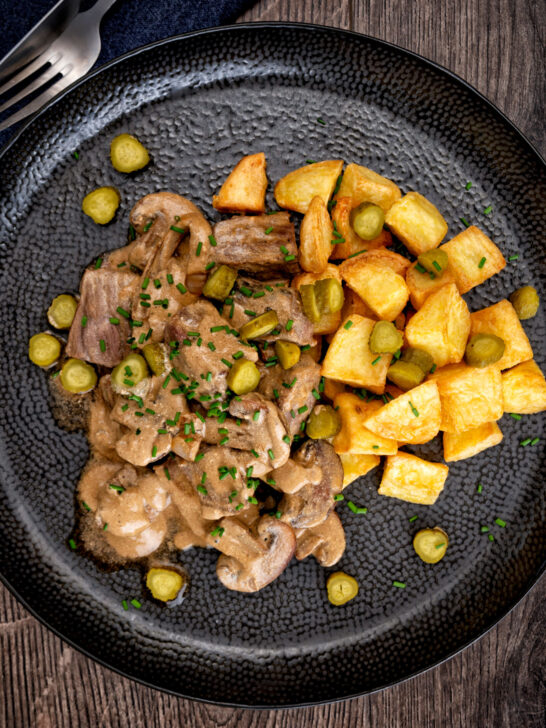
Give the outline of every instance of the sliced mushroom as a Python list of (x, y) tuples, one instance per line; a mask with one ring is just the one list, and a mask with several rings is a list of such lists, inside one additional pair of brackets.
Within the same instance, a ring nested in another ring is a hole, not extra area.
[(294, 529), (311, 528), (318, 525), (324, 521), (334, 506), (333, 496), (341, 491), (343, 479), (343, 470), (340, 459), (330, 444), (320, 440), (309, 440), (295, 453), (293, 458), (294, 462), (306, 468), (318, 465), (322, 472), (321, 480), (317, 483), (308, 482), (294, 494), (285, 494), (279, 505), (279, 509), (282, 513), (281, 520), (292, 525)]
[(218, 525), (214, 536), (209, 536), (209, 543), (222, 552), (217, 562), (216, 573), (221, 583), (228, 589), (243, 592), (256, 592), (270, 583), (284, 571), (295, 553), (296, 541), (294, 531), (289, 525), (269, 516), (263, 516), (252, 531), (236, 518), (223, 518)]
[(185, 460), (194, 461), (199, 451), (200, 445), (205, 435), (205, 425), (202, 420), (194, 413), (188, 413), (181, 416), (178, 423), (179, 429), (179, 433), (172, 439), (172, 451)]
[(117, 461), (119, 457), (115, 450), (115, 444), (121, 433), (120, 425), (111, 418), (111, 410), (114, 404), (115, 398), (110, 386), (110, 376), (106, 375), (99, 380), (99, 384), (93, 392), (89, 410), (88, 427), (87, 436), (93, 452), (97, 456), (102, 456), (110, 460)]
[(326, 567), (332, 566), (340, 560), (345, 550), (346, 542), (343, 526), (336, 512), (332, 510), (324, 522), (312, 528), (305, 529), (297, 534), (296, 559), (301, 560), (313, 554), (321, 566)]
[(318, 485), (322, 480), (322, 468), (317, 464), (301, 465), (293, 459), (289, 459), (282, 467), (276, 469), (271, 473), (271, 477), (275, 482), (275, 489), (286, 494), (293, 494), (298, 492), (306, 485)]
[(290, 445), (283, 438), (287, 437), (286, 429), (281, 421), (278, 409), (273, 403), (257, 392), (252, 392), (230, 402), (228, 412), (234, 419), (226, 419), (220, 426), (215, 419), (207, 418), (206, 423), (206, 429), (205, 440), (212, 444), (218, 444), (225, 441), (231, 448), (258, 452), (258, 461), (269, 470), (277, 465), (281, 466), (288, 460), (290, 453)]

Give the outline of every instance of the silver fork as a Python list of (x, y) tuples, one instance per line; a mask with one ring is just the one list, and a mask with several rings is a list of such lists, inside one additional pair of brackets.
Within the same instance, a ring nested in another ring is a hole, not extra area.
[(31, 63), (0, 87), (0, 96), (38, 71), (41, 73), (19, 92), (0, 105), (0, 114), (15, 104), (43, 86), (60, 74), (60, 78), (35, 98), (0, 123), (0, 131), (10, 126), (36, 111), (56, 95), (90, 70), (99, 55), (101, 46), (100, 33), (100, 23), (104, 14), (117, 0), (97, 0), (94, 6), (87, 11), (79, 14), (72, 20), (64, 32), (43, 52)]

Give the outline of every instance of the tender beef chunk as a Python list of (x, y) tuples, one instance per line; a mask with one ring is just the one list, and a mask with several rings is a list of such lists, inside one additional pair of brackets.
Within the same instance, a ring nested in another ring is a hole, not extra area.
[[(114, 268), (104, 266), (98, 269), (87, 269), (83, 275), (80, 287), (80, 301), (69, 334), (66, 350), (66, 355), (107, 367), (113, 367), (119, 363), (129, 351), (127, 340), (131, 334), (129, 321), (116, 309), (120, 308), (130, 316), (132, 298), (139, 280), (136, 274), (125, 268)], [(119, 318), (119, 325), (110, 322), (111, 317)]]
[(88, 439), (94, 454), (115, 461), (119, 459), (115, 449), (116, 443), (121, 434), (121, 426), (111, 417), (111, 411), (114, 406), (116, 397), (111, 388), (110, 381), (110, 375), (105, 375), (99, 380), (99, 384), (92, 394), (92, 399), (89, 410), (88, 427)]
[(258, 460), (266, 467), (280, 467), (288, 458), (290, 454), (290, 444), (282, 439), (287, 437), (287, 432), (281, 420), (279, 411), (275, 405), (257, 392), (252, 392), (231, 401), (228, 411), (231, 417), (220, 423), (214, 418), (207, 418), (205, 423), (206, 429), (205, 440), (209, 443), (218, 445), (222, 443), (231, 448), (252, 451), (258, 454)]
[(234, 362), (233, 354), (242, 351), (247, 359), (257, 361), (257, 353), (255, 349), (243, 343), (230, 329), (211, 303), (202, 299), (185, 307), (177, 314), (170, 319), (166, 329), (166, 340), (179, 342), (179, 353), (173, 360), (173, 365), (187, 377), (186, 384), (197, 383), (193, 390), (195, 393), (191, 398), (208, 408), (217, 400), (225, 395), (227, 388), (227, 376), (230, 368), (222, 359), (230, 363)]
[(279, 321), (278, 327), (272, 332), (263, 336), (260, 340), (273, 341), (280, 339), (293, 342), (301, 346), (306, 345), (314, 345), (313, 324), (305, 315), (302, 308), (301, 299), (297, 291), (289, 287), (289, 281), (285, 280), (258, 281), (247, 277), (239, 277), (236, 288), (223, 307), (222, 314), (236, 329), (240, 329), (243, 325), (254, 318), (254, 314), (259, 315), (269, 310), (275, 310)]
[(217, 223), (214, 227), (214, 236), (217, 244), (212, 253), (212, 259), (218, 264), (224, 264), (253, 274), (255, 278), (266, 279), (285, 272), (292, 276), (300, 272), (294, 227), (287, 212), (280, 212), (272, 215), (238, 216)]
[(281, 418), (289, 434), (293, 436), (300, 431), (301, 423), (305, 421), (316, 403), (316, 399), (313, 394), (313, 390), (318, 391), (320, 380), (320, 365), (315, 362), (309, 354), (303, 353), (298, 364), (286, 371), (279, 365), (269, 367), (259, 364), (261, 379), (258, 389), (266, 398), (276, 402), (281, 414)]

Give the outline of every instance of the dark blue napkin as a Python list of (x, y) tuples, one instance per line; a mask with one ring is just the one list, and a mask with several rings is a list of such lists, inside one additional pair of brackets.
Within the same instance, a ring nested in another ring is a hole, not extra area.
[[(101, 26), (102, 49), (96, 67), (136, 47), (170, 36), (197, 29), (225, 24), (234, 21), (242, 12), (253, 4), (254, 0), (118, 0), (104, 17)], [(56, 0), (0, 0), (0, 13), (2, 29), (0, 36), (0, 59), (55, 5)], [(13, 127), (0, 133), (0, 147), (4, 144), (18, 127)], [(94, 4), (93, 0), (81, 0), (81, 10), (87, 9)]]

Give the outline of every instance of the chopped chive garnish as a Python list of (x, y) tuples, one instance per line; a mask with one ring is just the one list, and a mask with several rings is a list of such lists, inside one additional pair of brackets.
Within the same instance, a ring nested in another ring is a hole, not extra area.
[(533, 446), (539, 442), (540, 440), (540, 438), (538, 437), (536, 437), (531, 440), (530, 445)]
[(344, 498), (343, 494), (336, 494), (334, 497), (334, 501), (338, 502), (339, 501), (343, 501), (344, 499)]
[(430, 369), (430, 373), (432, 373), (436, 370), (437, 366), (436, 364), (433, 364), (432, 368)]
[(77, 548), (74, 539), (70, 538), (68, 541), (68, 543), (71, 549), (74, 550)]
[(355, 514), (366, 514), (368, 510), (367, 508), (363, 507), (357, 507), (351, 500), (347, 501), (347, 505), (351, 511)]
[(489, 533), (488, 535), (488, 539), (491, 541), (494, 541), (495, 540), (493, 534)]
[(260, 411), (258, 410), (256, 410), (253, 415), (253, 421), (257, 421), (258, 420), (260, 415)]
[(181, 234), (185, 232), (185, 229), (172, 225), (174, 226), (170, 226), (170, 230), (175, 231), (173, 232), (179, 233)]
[(273, 460), (275, 459), (275, 456), (273, 451), (270, 447), (267, 452), (270, 459)]
[(253, 317), (254, 317), (258, 314), (254, 311), (245, 309), (244, 312), (247, 315)]
[(506, 527), (506, 523), (503, 519), (499, 518), (495, 518), (495, 519), (494, 523), (503, 528)]
[(149, 230), (152, 225), (154, 221), (152, 220), (151, 220), (144, 226), (143, 231), (143, 232), (147, 232)]
[(120, 306), (118, 307), (117, 307), (116, 311), (125, 318), (128, 319), (130, 319), (130, 313)]
[(222, 446), (226, 444), (229, 440), (229, 438), (230, 437), (226, 436), (219, 441), (219, 445)]
[(250, 503), (256, 505), (258, 504), (258, 500), (255, 497), (251, 496), (252, 497), (248, 497), (247, 500)]
[(129, 609), (128, 605), (127, 600), (122, 600), (122, 606), (125, 611), (127, 611)]
[(212, 247), (216, 247), (217, 243), (216, 239), (215, 238), (212, 234), (208, 236), (209, 242)]
[(228, 359), (222, 358), (221, 357), (221, 361), (229, 368), (233, 367), (232, 366), (232, 363), (227, 360)]
[(144, 290), (145, 290), (149, 284), (149, 280), (150, 281), (149, 277), (146, 277), (143, 282), (141, 287), (143, 291)]
[(154, 445), (151, 452), (153, 458), (155, 458), (157, 454), (157, 447)]
[(169, 284), (173, 284), (174, 280), (172, 274), (168, 273), (166, 277)]
[(268, 235), (273, 231), (273, 226), (271, 226), (264, 230), (264, 232), (267, 236)]
[(103, 260), (103, 259), (99, 257), (96, 262), (95, 265), (95, 269), (99, 269), (101, 267)]
[(371, 363), (372, 365), (376, 365), (381, 359), (381, 355), (380, 355), (374, 359)]
[(519, 414), (514, 413), (510, 413), (510, 416), (514, 419), (518, 421), (522, 419), (521, 415)]
[(207, 490), (204, 486), (200, 485), (198, 485), (196, 489), (198, 489), (196, 490), (204, 495), (208, 495), (208, 491)]
[(489, 527), (485, 526), (483, 526), (480, 528), (480, 532), (482, 533), (486, 533), (489, 532)]
[(210, 261), (205, 267), (205, 270), (208, 271), (212, 269), (216, 264), (214, 261)]
[(486, 261), (486, 257), (482, 257), (479, 263), (478, 262), (478, 266), (480, 269), (483, 268), (484, 265)]
[(419, 263), (417, 263), (415, 267), (417, 271), (421, 273), (425, 273), (426, 271), (426, 269)]
[(124, 492), (125, 488), (122, 486), (114, 484), (109, 484), (109, 488), (119, 493)]
[(304, 405), (299, 408), (298, 408), (297, 412), (300, 414), (302, 414), (308, 410), (308, 409), (307, 405)]
[(180, 293), (184, 294), (187, 292), (187, 288), (181, 283), (177, 283), (176, 287), (180, 292)]
[(103, 354), (106, 350), (106, 343), (103, 338), (99, 340), (99, 346), (102, 353), (103, 351)]
[(361, 254), (367, 252), (367, 249), (363, 249), (361, 250), (356, 252), (348, 256), (348, 258), (352, 258)]
[(437, 262), (435, 259), (433, 262), (433, 265), (437, 271), (441, 271), (441, 267)]
[(446, 546), (446, 543), (444, 542), (441, 543), (436, 545), (435, 548), (438, 549), (442, 548), (442, 547)]
[(354, 323), (350, 320), (344, 324), (344, 329), (348, 330), (349, 329), (350, 329), (353, 324)]
[(322, 125), (326, 125), (326, 123), (323, 119), (319, 117), (318, 119), (317, 117), (317, 123), (321, 124)]
[(301, 351), (304, 352), (310, 350), (311, 346), (309, 345), (305, 345), (301, 347)]
[(321, 396), (319, 392), (318, 392), (314, 387), (311, 392), (313, 396), (315, 399), (320, 400)]
[(393, 581), (392, 584), (394, 587), (401, 588), (406, 588), (406, 584), (402, 582), (397, 581)]
[(207, 346), (211, 351), (215, 351), (216, 349), (215, 344), (214, 346), (213, 342), (208, 342)]
[(233, 354), (232, 353), (232, 358), (236, 360), (244, 356), (243, 352), (239, 350)]
[(285, 443), (290, 445), (291, 444), (291, 440), (289, 436), (285, 435), (282, 439)]
[(492, 206), (490, 205), (486, 207), (483, 212), (484, 212), (485, 215), (489, 215), (490, 214), (492, 210)]
[(530, 444), (532, 440), (532, 438), (527, 438), (520, 442), (520, 446), (524, 447)]
[(130, 602), (132, 606), (138, 609), (140, 609), (142, 605), (141, 604), (137, 599), (132, 599)]
[(305, 160), (307, 164), (312, 164), (316, 163), (316, 160), (314, 160), (309, 158)]
[(467, 190), (470, 190), (472, 186), (472, 182), (468, 181), (465, 186), (466, 191)]
[(415, 515), (409, 518), (409, 522), (411, 523), (417, 520), (418, 519), (418, 515)]
[(294, 260), (296, 256), (294, 255), (288, 255), (284, 257), (285, 262), (290, 262)]
[(419, 413), (418, 411), (412, 403), (410, 400), (409, 404), (413, 414), (415, 417), (419, 417)]
[(251, 297), (252, 295), (252, 290), (245, 286), (240, 286), (239, 290), (247, 297)]
[(202, 242), (199, 242), (196, 249), (196, 257), (199, 257), (201, 253), (202, 247)]
[(465, 227), (469, 227), (470, 225), (470, 223), (465, 219), (467, 218), (461, 217), (460, 220), (465, 226)]
[(119, 325), (120, 322), (118, 318), (114, 317), (110, 317), (109, 320), (110, 323), (114, 325)]
[(81, 325), (83, 329), (86, 325), (88, 320), (88, 317), (84, 315), (81, 320)]
[(483, 486), (480, 482), (477, 487), (477, 493), (480, 494), (481, 494), (483, 490)]
[(516, 254), (509, 257), (508, 260), (509, 262), (517, 260), (519, 257), (520, 256)]

